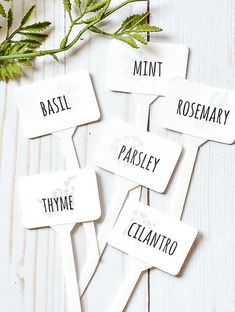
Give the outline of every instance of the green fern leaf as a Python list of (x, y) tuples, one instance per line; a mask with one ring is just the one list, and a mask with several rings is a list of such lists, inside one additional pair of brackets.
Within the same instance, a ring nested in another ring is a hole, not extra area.
[(20, 40), (19, 43), (25, 44), (27, 47), (32, 48), (36, 48), (40, 46), (41, 44), (41, 42), (37, 40), (27, 39), (22, 39), (24, 40)]
[(78, 9), (79, 8), (80, 10), (81, 4), (81, 0), (74, 0), (74, 2)]
[(18, 51), (24, 47), (24, 45), (25, 44), (21, 43), (18, 42), (11, 46), (8, 53), (11, 55), (13, 55), (17, 54)]
[(10, 79), (13, 79), (15, 75), (16, 76), (24, 76), (24, 73), (20, 66), (15, 62), (13, 63), (8, 64), (7, 69), (8, 72), (10, 76)]
[(6, 12), (2, 4), (0, 2), (0, 15), (5, 18), (6, 18)]
[(142, 14), (136, 14), (129, 17), (124, 20), (121, 26), (121, 30), (124, 31), (128, 29), (132, 29), (133, 28), (137, 25), (141, 24), (142, 22), (146, 20), (146, 19), (149, 14), (149, 12), (146, 12)]
[(6, 81), (15, 79), (18, 76), (24, 76), (24, 73), (20, 66), (15, 62), (11, 62), (4, 65), (5, 66), (0, 66), (0, 80), (2, 81)]
[(89, 12), (95, 12), (100, 10), (105, 7), (106, 3), (107, 5), (107, 0), (103, 0), (103, 1), (98, 2), (94, 4), (93, 4), (87, 8), (86, 12), (88, 13)]
[(125, 30), (136, 20), (139, 15), (135, 15), (137, 14), (130, 16), (125, 19), (122, 23), (120, 28), (123, 30)]
[(137, 49), (139, 48), (135, 41), (130, 37), (126, 37), (118, 36), (114, 35), (113, 38), (121, 41), (126, 43), (132, 47)]
[(72, 8), (70, 0), (63, 0), (64, 7), (67, 12), (71, 12), (71, 6)]
[(84, 21), (84, 23), (89, 24), (95, 22), (97, 19), (98, 21), (98, 16), (92, 16), (92, 17), (87, 19), (87, 20)]
[(30, 22), (31, 18), (32, 19), (35, 9), (35, 5), (33, 5), (26, 13), (23, 18), (21, 22), (21, 26), (23, 26), (29, 22)]
[(147, 17), (149, 16), (149, 12), (145, 12), (145, 13), (139, 15), (137, 19), (135, 20), (137, 21), (134, 21), (131, 28), (134, 28), (138, 25), (142, 25), (147, 23)]
[(146, 32), (158, 32), (162, 31), (162, 29), (158, 27), (154, 26), (147, 25), (143, 25), (133, 30), (133, 32), (141, 33)]
[(49, 35), (45, 34), (37, 33), (23, 32), (19, 32), (19, 34), (20, 34), (27, 37), (28, 38), (33, 40), (42, 41)]
[(7, 16), (7, 26), (8, 30), (12, 27), (13, 23), (13, 14), (12, 9), (9, 9)]
[(51, 25), (51, 23), (47, 21), (43, 22), (40, 22), (29, 25), (23, 28), (21, 28), (21, 30), (25, 30), (31, 32), (39, 32), (43, 31)]
[(132, 37), (134, 39), (145, 45), (149, 44), (148, 43), (148, 41), (142, 36), (138, 34), (133, 34)]

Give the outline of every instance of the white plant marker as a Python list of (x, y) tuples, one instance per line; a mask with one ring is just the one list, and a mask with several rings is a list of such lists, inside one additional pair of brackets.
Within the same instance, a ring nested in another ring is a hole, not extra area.
[(141, 185), (160, 193), (164, 193), (181, 153), (182, 149), (181, 145), (161, 136), (152, 134), (150, 132), (144, 131), (123, 121), (117, 119), (113, 119), (103, 124), (103, 134), (99, 144), (100, 147), (94, 156), (94, 163), (100, 167), (126, 179), (134, 182), (136, 186)]
[[(170, 82), (166, 98), (162, 108), (162, 115), (160, 119), (164, 127), (177, 131), (183, 132), (184, 142), (184, 149), (177, 173), (169, 208), (169, 215), (180, 220), (183, 211), (193, 170), (199, 147), (209, 140), (230, 144), (234, 142), (235, 124), (235, 111), (234, 107), (235, 97), (235, 92), (230, 90), (225, 90), (206, 86), (178, 78)], [(114, 312), (123, 310), (138, 280), (140, 272), (152, 267), (131, 259), (130, 272), (126, 277), (122, 287), (113, 304), (111, 311)]]
[(211, 87), (179, 78), (175, 78), (170, 81), (166, 97), (162, 108), (161, 125), (166, 128), (183, 133), (184, 147), (183, 157), (179, 166), (179, 171), (176, 176), (176, 181), (170, 205), (170, 214), (180, 219), (182, 214), (190, 183), (191, 177), (196, 159), (199, 147), (209, 140), (230, 144), (234, 143), (235, 123), (235, 110), (234, 106), (235, 100), (235, 91), (216, 88)]
[(81, 311), (80, 299), (76, 274), (76, 269), (73, 256), (73, 251), (70, 232), (73, 228), (75, 223), (97, 220), (101, 215), (98, 190), (95, 171), (92, 169), (74, 169), (70, 171), (38, 175), (19, 178), (17, 186), (19, 201), (21, 208), (23, 223), (25, 227), (30, 229), (48, 226), (52, 227), (59, 235), (60, 239), (61, 249), (69, 308), (69, 312), (77, 312)]
[[(15, 96), (18, 105), (21, 123), (24, 131), (28, 138), (32, 138), (52, 133), (55, 136), (60, 139), (65, 157), (67, 169), (76, 170), (79, 166), (79, 164), (74, 147), (72, 138), (77, 126), (95, 121), (100, 118), (99, 108), (88, 71), (79, 71), (67, 75), (25, 86), (17, 89)], [(90, 251), (87, 257), (96, 263), (99, 259), (99, 252), (96, 235), (95, 226), (93, 222), (84, 222), (83, 226)], [(75, 225), (57, 226), (52, 228), (59, 233), (62, 240), (64, 232), (70, 233)]]
[[(186, 74), (188, 58), (188, 48), (182, 45), (167, 44), (159, 43), (148, 43), (147, 47), (143, 46), (138, 50), (129, 48), (126, 44), (113, 40), (111, 44), (108, 58), (107, 71), (107, 85), (109, 89), (115, 91), (132, 93), (136, 106), (133, 120), (135, 125), (146, 131), (149, 117), (149, 106), (160, 96), (165, 95), (168, 82), (172, 77), (180, 77), (184, 78)], [(116, 189), (111, 201), (109, 210), (105, 218), (98, 231), (98, 240), (100, 255), (101, 256), (107, 244), (107, 238), (113, 227), (127, 195), (129, 190), (133, 192), (140, 193), (141, 188), (132, 189), (137, 185), (123, 179), (118, 179)], [(79, 282), (81, 294), (83, 294), (93, 275), (99, 262), (92, 264), (88, 259), (81, 274), (81, 278)]]
[(109, 310), (113, 312), (119, 312), (123, 311), (142, 272), (153, 267), (160, 269), (170, 274), (174, 275), (178, 274), (198, 233), (197, 229), (173, 218), (137, 201), (127, 200), (109, 238), (109, 244), (127, 254), (130, 260), (128, 272), (118, 293)]
[[(102, 139), (99, 143), (99, 150), (95, 156), (94, 163), (103, 168), (123, 178), (123, 184), (120, 185), (121, 198), (119, 193), (116, 197), (120, 206), (115, 205), (117, 217), (120, 211), (129, 189), (142, 185), (160, 192), (164, 192), (180, 156), (182, 148), (179, 144), (168, 140), (159, 136), (153, 135), (136, 127), (119, 120), (111, 120), (104, 125)], [(112, 225), (116, 221), (112, 214), (108, 214), (108, 219)], [(106, 244), (108, 237), (106, 237), (105, 244)], [(110, 226), (110, 231), (113, 229)]]

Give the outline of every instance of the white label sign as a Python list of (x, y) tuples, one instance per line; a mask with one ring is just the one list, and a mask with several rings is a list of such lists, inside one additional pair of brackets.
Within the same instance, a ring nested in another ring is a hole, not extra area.
[(166, 139), (160, 136), (154, 135), (119, 120), (111, 120), (105, 124), (103, 140), (99, 144), (98, 152), (95, 158), (95, 163), (99, 166), (105, 169), (139, 184), (158, 192), (164, 192), (166, 188), (181, 153), (182, 149), (181, 145)]
[(162, 109), (162, 114), (160, 121), (163, 127), (201, 138), (230, 144), (234, 142), (235, 136), (235, 91), (221, 89), (209, 87), (201, 84), (178, 78), (170, 80), (166, 97)]
[(18, 196), (23, 218), (23, 225), (27, 228), (36, 228), (60, 224), (73, 223), (95, 220), (100, 217), (100, 206), (98, 190), (95, 172), (93, 169), (82, 169), (70, 171), (47, 174), (42, 174), (34, 176), (23, 177), (19, 178), (17, 184)]
[(95, 121), (100, 118), (100, 113), (89, 74), (87, 71), (79, 71), (67, 75), (18, 88), (15, 95), (15, 100), (18, 105), (21, 122), (25, 133), (27, 137), (31, 138), (52, 133), (58, 131)]
[(114, 247), (154, 267), (176, 276), (180, 271), (190, 249), (198, 233), (197, 229), (173, 218), (137, 201), (128, 200), (125, 205), (114, 227), (108, 242)]
[(160, 43), (150, 43), (146, 46), (142, 46), (138, 49), (131, 49), (124, 43), (114, 40), (113, 39), (109, 52), (108, 60), (107, 83), (107, 87), (112, 90), (116, 91), (138, 93), (158, 95), (165, 95), (168, 82), (172, 77), (180, 77), (184, 78), (186, 74), (188, 58), (188, 49), (186, 46), (180, 45)]

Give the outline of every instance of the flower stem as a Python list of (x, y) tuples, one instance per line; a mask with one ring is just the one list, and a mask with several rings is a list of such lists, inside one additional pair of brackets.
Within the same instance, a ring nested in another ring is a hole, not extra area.
[[(74, 46), (84, 33), (90, 28), (102, 20), (103, 20), (109, 16), (123, 7), (131, 3), (138, 2), (143, 2), (147, 0), (127, 0), (125, 1), (106, 12), (94, 21), (92, 23), (88, 24), (82, 29), (78, 32), (77, 36), (68, 44), (65, 47), (61, 48), (52, 49), (46, 50), (41, 50), (29, 53), (16, 54), (10, 55), (6, 55), (0, 56), (0, 61), (16, 59), (18, 60), (21, 59), (32, 59), (32, 58), (55, 54), (63, 52), (69, 49)], [(78, 24), (77, 22), (85, 15), (84, 11), (77, 19), (73, 20), (72, 15), (69, 16), (71, 21), (71, 24), (67, 34), (67, 38), (71, 34), (73, 27)], [(107, 36), (111, 36), (113, 35), (101, 30), (100, 34), (107, 35)], [(17, 31), (16, 31), (11, 34), (9, 38), (13, 37)], [(110, 1), (109, 1), (107, 5), (107, 9), (109, 7)]]

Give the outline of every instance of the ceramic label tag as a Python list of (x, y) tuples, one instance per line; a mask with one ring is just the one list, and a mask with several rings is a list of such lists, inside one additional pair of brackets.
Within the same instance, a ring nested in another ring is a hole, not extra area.
[(186, 46), (180, 45), (160, 43), (150, 43), (146, 46), (143, 46), (139, 49), (130, 49), (125, 43), (113, 40), (110, 47), (108, 60), (107, 85), (108, 88), (114, 91), (160, 95), (165, 95), (168, 82), (172, 77), (185, 77), (186, 73), (188, 58), (188, 49)]
[(197, 229), (165, 214), (140, 202), (131, 200), (127, 200), (121, 213), (114, 227), (108, 242), (114, 247), (154, 267), (176, 276), (180, 271), (190, 249), (198, 233)]
[(220, 89), (206, 86), (201, 84), (178, 78), (170, 80), (166, 97), (162, 109), (163, 113), (160, 119), (160, 121), (163, 127), (190, 135), (206, 139), (230, 144), (234, 142), (235, 136), (235, 91)]
[(73, 223), (95, 220), (100, 217), (100, 205), (95, 171), (91, 168), (47, 174), (42, 174), (34, 176), (22, 177), (18, 179), (17, 185), (19, 201), (21, 208), (23, 220), (23, 225), (27, 228), (36, 228), (60, 224)]
[(161, 193), (165, 191), (168, 183), (181, 153), (182, 147), (178, 144), (168, 140), (160, 136), (154, 135), (119, 120), (111, 120), (104, 125), (104, 134), (103, 139), (99, 145), (98, 153), (95, 158), (95, 164), (105, 169), (141, 185)]
[(25, 133), (27, 137), (32, 138), (81, 125), (90, 122), (98, 120), (100, 117), (100, 113), (89, 74), (87, 71), (79, 71), (67, 75), (18, 88), (15, 95), (15, 100), (18, 105), (21, 122)]

